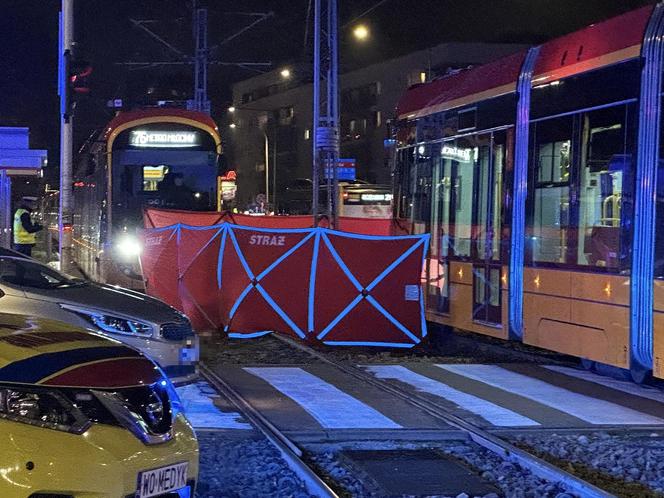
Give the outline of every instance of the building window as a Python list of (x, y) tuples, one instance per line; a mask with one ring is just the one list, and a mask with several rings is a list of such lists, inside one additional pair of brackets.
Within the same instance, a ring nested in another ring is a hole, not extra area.
[(420, 83), (426, 83), (427, 79), (427, 73), (425, 72), (420, 72)]
[(408, 73), (406, 82), (408, 87), (421, 83), (421, 71), (417, 70), (418, 71), (413, 71), (409, 73)]
[(381, 111), (375, 111), (373, 114), (373, 125), (377, 128), (379, 128), (382, 124), (382, 115)]
[(349, 121), (349, 131), (351, 134), (355, 132), (357, 127), (357, 123), (355, 119), (353, 119)]
[(256, 116), (256, 126), (260, 127), (261, 128), (266, 127), (269, 121), (269, 117), (267, 112), (262, 112)]
[(310, 135), (311, 131), (310, 129), (305, 129), (304, 132), (304, 138), (305, 140), (309, 140), (310, 139)]
[(294, 114), (294, 110), (292, 106), (287, 107), (283, 107), (278, 110), (279, 123), (281, 125), (287, 125), (291, 124)]
[(380, 81), (376, 81), (369, 85), (369, 93), (372, 97), (376, 97), (381, 95), (381, 83)]

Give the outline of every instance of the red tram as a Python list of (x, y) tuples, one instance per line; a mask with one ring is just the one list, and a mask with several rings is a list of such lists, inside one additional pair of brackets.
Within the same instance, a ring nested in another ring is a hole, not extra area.
[(142, 279), (138, 265), (139, 246), (136, 230), (143, 227), (143, 207), (162, 207), (203, 211), (217, 210), (221, 202), (220, 177), (225, 172), (221, 160), (221, 139), (216, 124), (207, 114), (176, 108), (145, 108), (132, 111), (120, 112), (99, 135), (96, 139), (82, 150), (75, 174), (74, 195), (74, 248), (75, 262), (86, 275), (97, 281), (118, 284), (131, 288), (142, 288)]
[(661, 93), (664, 50), (664, 7), (661, 3), (631, 12), (496, 61), (408, 89), (398, 104), (398, 147), (394, 197), (396, 216), (410, 221), (415, 232), (431, 231), (432, 244), (427, 266), (427, 318), (434, 322), (505, 339), (511, 339), (579, 357), (588, 365), (599, 363), (630, 370), (638, 381), (651, 372), (664, 379), (664, 184)]

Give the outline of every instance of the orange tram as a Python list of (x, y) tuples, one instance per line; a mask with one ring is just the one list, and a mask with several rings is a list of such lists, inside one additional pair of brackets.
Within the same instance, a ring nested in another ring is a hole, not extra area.
[(662, 72), (664, 65), (664, 3), (636, 10), (482, 66), (475, 67), (408, 89), (398, 104), (397, 148), (394, 201), (396, 217), (409, 220), (414, 233), (430, 232), (432, 243), (426, 266), (426, 312), (428, 321), (499, 338), (514, 340), (581, 358), (586, 367), (607, 365), (627, 370), (637, 382), (651, 375), (664, 379), (664, 146), (662, 121)]

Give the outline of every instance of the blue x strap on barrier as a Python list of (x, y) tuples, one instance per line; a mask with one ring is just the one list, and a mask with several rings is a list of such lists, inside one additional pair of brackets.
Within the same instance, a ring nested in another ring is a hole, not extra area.
[[(273, 262), (259, 274), (256, 276), (250, 267), (240, 247), (234, 232), (235, 227), (231, 228), (230, 225), (227, 230), (238, 257), (243, 267), (250, 282), (240, 295), (233, 305), (229, 314), (229, 320), (232, 320), (240, 306), (252, 289), (256, 289), (266, 302), (293, 331), (301, 338), (305, 338), (305, 334), (297, 325), (270, 295), (259, 282), (268, 275), (284, 261), (315, 236), (315, 230), (289, 230), (290, 233), (295, 233), (310, 232), (304, 238), (288, 250)], [(222, 270), (218, 269), (218, 282), (221, 282), (220, 271)], [(220, 266), (223, 262), (223, 256), (219, 258)], [(225, 329), (228, 330), (230, 324), (228, 324)]]
[[(417, 241), (399, 256), (365, 287), (357, 279), (331, 242), (326, 229), (321, 229), (323, 240), (330, 253), (344, 274), (358, 291), (358, 295), (316, 336), (320, 341), (333, 330), (339, 322), (364, 300), (370, 304), (399, 330), (412, 340), (413, 344), (388, 344), (400, 347), (410, 347), (420, 342), (419, 338), (409, 330), (376, 300), (370, 293), (382, 281), (409, 256), (429, 240), (427, 235), (416, 237)], [(325, 341), (326, 344), (347, 345), (358, 345), (358, 343), (347, 341)], [(423, 296), (420, 288), (419, 293), (420, 309), (423, 316)], [(422, 317), (422, 335), (426, 336), (426, 323)], [(376, 239), (371, 236), (353, 236), (362, 239)], [(309, 301), (313, 302), (313, 286)], [(309, 319), (313, 321), (311, 314)], [(376, 342), (370, 345), (378, 345)]]

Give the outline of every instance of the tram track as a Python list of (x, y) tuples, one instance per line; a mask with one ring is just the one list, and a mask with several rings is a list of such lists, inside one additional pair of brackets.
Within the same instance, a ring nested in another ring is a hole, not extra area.
[(328, 486), (324, 479), (304, 460), (304, 453), (296, 444), (258, 411), (238, 392), (203, 363), (200, 363), (200, 375), (223, 396), (233, 404), (239, 411), (280, 453), (289, 467), (302, 481), (310, 494), (319, 498), (339, 498), (338, 494)]
[(473, 424), (449, 412), (439, 405), (421, 396), (379, 379), (357, 367), (339, 362), (312, 348), (285, 336), (274, 333), (274, 337), (286, 344), (310, 355), (320, 361), (338, 369), (342, 372), (358, 380), (399, 398), (420, 410), (462, 432), (472, 441), (506, 461), (517, 464), (536, 475), (549, 481), (562, 483), (569, 491), (588, 498), (608, 498), (614, 495), (587, 481), (548, 462), (524, 449), (518, 447), (503, 439), (497, 435)]

